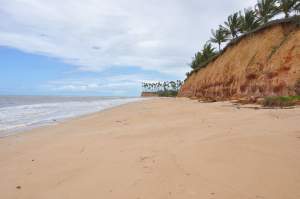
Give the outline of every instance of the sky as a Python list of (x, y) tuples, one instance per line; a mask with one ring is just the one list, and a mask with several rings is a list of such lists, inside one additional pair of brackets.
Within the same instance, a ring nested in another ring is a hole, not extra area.
[(226, 20), (227, 16), (237, 11), (254, 5), (256, 0), (214, 0), (208, 1), (196, 0), (60, 0), (0, 0), (0, 95), (52, 95), (137, 96), (141, 93), (141, 82), (184, 80), (186, 72), (190, 71), (189, 65), (193, 56), (205, 43), (210, 37), (212, 28), (216, 28)]

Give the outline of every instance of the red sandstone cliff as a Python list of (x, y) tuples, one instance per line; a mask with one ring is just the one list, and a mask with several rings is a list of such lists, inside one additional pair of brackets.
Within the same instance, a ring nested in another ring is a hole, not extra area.
[(275, 23), (269, 24), (250, 34), (245, 35), (237, 41), (227, 47), (220, 56), (213, 60), (204, 68), (194, 72), (188, 77), (181, 89), (178, 96), (194, 97), (206, 99), (206, 98), (219, 100), (254, 96), (259, 97), (275, 95), (292, 95), (299, 94), (300, 86), (300, 21), (298, 17), (291, 20), (280, 20)]

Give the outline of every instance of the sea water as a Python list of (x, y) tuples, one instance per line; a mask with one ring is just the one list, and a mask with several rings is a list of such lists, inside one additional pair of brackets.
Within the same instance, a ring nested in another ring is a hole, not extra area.
[(117, 106), (131, 102), (142, 100), (141, 98), (110, 97), (77, 97), (31, 96), (0, 96), (0, 137), (6, 136), (20, 131), (25, 129), (58, 122), (65, 119), (79, 116), (99, 111)]

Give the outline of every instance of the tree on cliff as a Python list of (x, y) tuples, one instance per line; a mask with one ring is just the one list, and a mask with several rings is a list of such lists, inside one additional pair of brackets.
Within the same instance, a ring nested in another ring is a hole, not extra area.
[(300, 13), (300, 0), (298, 0), (296, 3), (295, 8), (294, 8), (296, 12), (296, 13)]
[(299, 6), (300, 5), (300, 1), (298, 0), (278, 0), (278, 6), (276, 6), (276, 9), (278, 13), (284, 13), (286, 19), (287, 18), (288, 18), (291, 12), (295, 11), (297, 10), (297, 6)]
[(225, 27), (219, 26), (219, 29), (215, 30), (211, 30), (212, 36), (210, 39), (211, 42), (214, 43), (218, 44), (219, 50), (220, 52), (221, 48), (221, 44), (227, 41), (228, 41), (228, 31), (227, 31), (223, 28)]
[(266, 23), (272, 18), (276, 15), (276, 0), (258, 0), (257, 4), (256, 5), (256, 13), (259, 18), (259, 21), (262, 23)]
[(201, 64), (202, 60), (202, 53), (201, 52), (197, 52), (194, 56), (194, 57), (190, 65), (191, 68), (194, 69), (195, 69)]
[(212, 44), (208, 42), (208, 43), (205, 44), (202, 51), (202, 55), (205, 62), (206, 62), (211, 59), (211, 58), (217, 54), (214, 47), (212, 47)]
[[(210, 32), (212, 32), (212, 36), (209, 41), (218, 45), (220, 52), (221, 48), (221, 44), (231, 39), (236, 39), (240, 33), (247, 33), (252, 31), (267, 23), (271, 19), (278, 14), (282, 13), (287, 18), (293, 13), (300, 14), (300, 0), (257, 0), (257, 4), (252, 8), (244, 9), (244, 12), (240, 11), (233, 14), (228, 17), (226, 22), (224, 22), (225, 26), (219, 24), (219, 28)], [(211, 58), (217, 54), (211, 44), (205, 44), (205, 45), (202, 51), (196, 53), (190, 66), (194, 69), (198, 69), (200, 67), (204, 67)], [(186, 73), (187, 77), (192, 73)]]
[(215, 48), (213, 48), (211, 43), (206, 43), (201, 51), (195, 54), (195, 58), (194, 56), (192, 63), (190, 65), (192, 69), (195, 69), (199, 67), (207, 62), (214, 56), (217, 54), (215, 50)]
[(224, 22), (225, 24), (225, 30), (226, 30), (230, 33), (233, 38), (236, 38), (237, 37), (240, 30), (241, 22), (239, 17), (239, 13), (238, 12), (231, 15), (228, 17), (226, 22)]
[(247, 32), (251, 31), (259, 27), (260, 25), (258, 18), (255, 12), (255, 11), (250, 8), (246, 9), (244, 9), (244, 14), (241, 14), (240, 12), (240, 31), (244, 33)]

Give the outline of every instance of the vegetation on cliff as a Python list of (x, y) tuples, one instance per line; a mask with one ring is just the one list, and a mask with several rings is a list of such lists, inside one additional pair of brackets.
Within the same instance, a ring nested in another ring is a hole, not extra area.
[(300, 80), (298, 80), (295, 85), (295, 90), (296, 96), (273, 96), (265, 97), (264, 101), (263, 101), (262, 105), (266, 107), (286, 107), (293, 106), (299, 104), (300, 106)]
[[(208, 42), (204, 45), (203, 49), (196, 53), (190, 65), (192, 69), (192, 72), (187, 73), (187, 78), (193, 72), (205, 67), (209, 62), (215, 59), (229, 46), (237, 42), (241, 38), (246, 35), (252, 32), (271, 24), (269, 21), (280, 14), (284, 16), (285, 19), (289, 18), (293, 14), (297, 15), (300, 11), (300, 0), (258, 0), (257, 4), (252, 8), (248, 8), (243, 10), (230, 15), (224, 23), (224, 25), (219, 25), (218, 30), (212, 30), (212, 36)], [(229, 42), (226, 47), (222, 50), (221, 48), (223, 43)], [(212, 42), (218, 45), (218, 51), (212, 46)]]
[(294, 106), (298, 103), (300, 102), (300, 96), (270, 96), (265, 98), (262, 104), (265, 107), (282, 107), (280, 108)]

